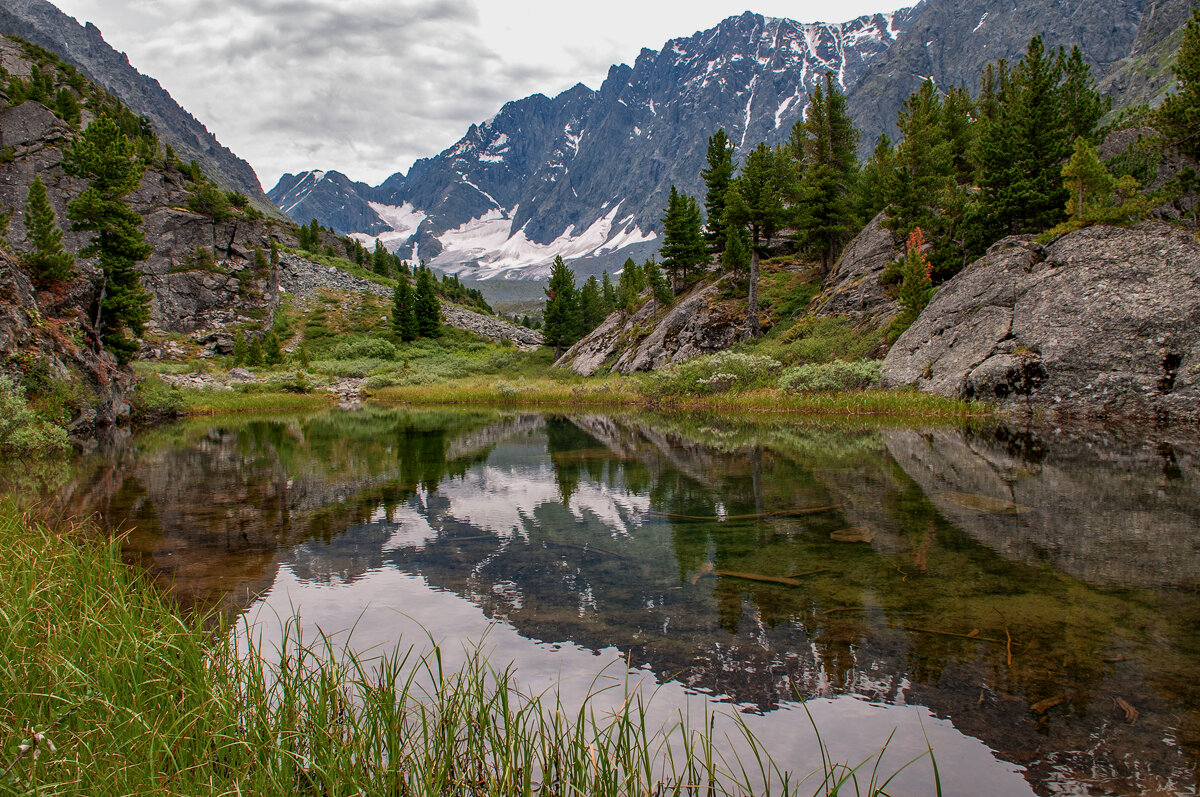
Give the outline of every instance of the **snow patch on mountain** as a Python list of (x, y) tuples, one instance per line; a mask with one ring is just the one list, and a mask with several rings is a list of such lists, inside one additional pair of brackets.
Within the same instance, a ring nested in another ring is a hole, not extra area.
[(400, 249), (415, 234), (422, 223), (428, 218), (427, 214), (417, 209), (410, 203), (406, 202), (402, 205), (398, 206), (374, 202), (368, 202), (371, 208), (385, 224), (390, 226), (391, 230), (375, 235), (360, 233), (352, 233), (350, 237), (357, 239), (369, 249), (373, 248), (375, 240), (379, 240), (390, 253)]
[(654, 241), (659, 236), (653, 231), (642, 231), (631, 214), (617, 221), (621, 203), (617, 203), (602, 217), (579, 233), (572, 224), (556, 239), (548, 243), (539, 243), (528, 238), (525, 226), (513, 232), (512, 227), (517, 208), (510, 211), (495, 209), (437, 237), (443, 251), (432, 262), (433, 266), (452, 273), (467, 270), (484, 279), (500, 276), (509, 271), (518, 270), (525, 276), (547, 276), (556, 255), (568, 260), (611, 253), (630, 246)]

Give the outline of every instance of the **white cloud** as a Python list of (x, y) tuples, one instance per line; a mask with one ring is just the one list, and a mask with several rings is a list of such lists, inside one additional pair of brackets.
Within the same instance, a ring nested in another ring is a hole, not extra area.
[[(470, 124), (493, 115), (504, 102), (539, 92), (552, 96), (580, 81), (596, 89), (613, 63), (632, 62), (643, 46), (658, 50), (667, 39), (690, 35), (744, 9), (740, 1), (705, 0), (684, 5), (615, 0), (587, 6), (539, 0), (500, 3), (495, 0), (165, 0), (53, 0), (66, 13), (97, 25), (114, 48), (127, 52), (133, 65), (156, 79), (226, 145), (251, 162), (268, 189), (283, 172), (316, 168), (335, 169), (372, 184), (454, 143)], [(755, 5), (759, 13), (811, 20), (834, 13), (837, 21), (903, 4), (897, 0), (859, 0), (834, 7), (809, 1), (768, 0)]]

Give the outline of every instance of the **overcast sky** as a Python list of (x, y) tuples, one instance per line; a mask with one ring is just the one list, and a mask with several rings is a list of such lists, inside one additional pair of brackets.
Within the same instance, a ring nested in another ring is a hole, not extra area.
[(597, 89), (611, 64), (633, 62), (642, 47), (659, 50), (666, 41), (712, 27), (723, 18), (743, 12), (752, 1), (754, 12), (806, 21), (840, 22), (865, 14), (914, 4), (900, 0), (854, 0), (850, 2), (816, 2), (812, 0), (697, 0), (667, 3), (638, 0), (605, 0), (588, 4), (541, 0), (75, 0), (51, 0), (66, 13), (98, 26), (111, 46), (127, 53), (133, 66), (156, 79), (227, 146), (252, 164), (266, 190), (284, 173), (316, 168), (342, 171), (354, 179), (376, 184), (421, 157), (437, 154), (460, 138), (470, 124), (491, 117), (505, 102), (539, 92), (552, 96), (579, 82)]

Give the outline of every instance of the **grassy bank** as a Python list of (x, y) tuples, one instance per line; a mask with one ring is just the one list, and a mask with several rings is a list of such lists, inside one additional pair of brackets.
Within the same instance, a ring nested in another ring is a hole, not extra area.
[(7, 630), (0, 643), (0, 794), (312, 795), (741, 794), (763, 780), (772, 794), (878, 793), (886, 784), (870, 770), (875, 758), (855, 769), (834, 765), (804, 781), (777, 770), (750, 735), (743, 742), (751, 754), (740, 762), (721, 758), (704, 717), (692, 728), (682, 721), (663, 729), (646, 727), (641, 700), (633, 696), (614, 712), (589, 706), (569, 711), (551, 694), (529, 695), (518, 691), (512, 674), (475, 655), (460, 671), (443, 671), (437, 651), (419, 660), (403, 651), (381, 658), (364, 659), (331, 651), (325, 640), (303, 641), (295, 623), (289, 624), (282, 656), (242, 643), (224, 627), (213, 633), (205, 618), (181, 619), (167, 598), (121, 563), (118, 543), (98, 542), (81, 527), (56, 532), (33, 522), (8, 502), (0, 502), (0, 549), (6, 550), (8, 574), (0, 583), (0, 613)]

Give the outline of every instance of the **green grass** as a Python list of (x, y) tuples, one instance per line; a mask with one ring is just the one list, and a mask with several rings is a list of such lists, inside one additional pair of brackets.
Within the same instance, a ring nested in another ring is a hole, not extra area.
[(183, 415), (207, 415), (237, 412), (253, 412), (320, 408), (332, 405), (337, 400), (333, 394), (324, 391), (305, 394), (281, 391), (249, 392), (234, 390), (187, 390), (180, 391), (184, 402)]
[(531, 694), (519, 690), (512, 668), (497, 667), (477, 652), (458, 670), (443, 669), (440, 648), (419, 657), (410, 649), (368, 658), (346, 652), (322, 634), (305, 640), (295, 619), (286, 622), (279, 649), (265, 650), (247, 628), (238, 633), (208, 617), (185, 618), (147, 579), (122, 565), (119, 541), (102, 541), (80, 526), (57, 532), (32, 521), (8, 500), (0, 501), (0, 548), (6, 551), (6, 578), (0, 581), (0, 746), (0, 794), (77, 795), (354, 795), (711, 794), (878, 794), (888, 786), (876, 771), (882, 750), (853, 767), (825, 759), (824, 770), (806, 780), (779, 769), (733, 713), (745, 752), (740, 761), (721, 757), (707, 715), (693, 727), (682, 717), (659, 729), (645, 721), (646, 696), (632, 692), (617, 710), (600, 707), (594, 697), (578, 708), (565, 707), (554, 692)]

